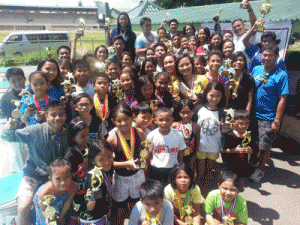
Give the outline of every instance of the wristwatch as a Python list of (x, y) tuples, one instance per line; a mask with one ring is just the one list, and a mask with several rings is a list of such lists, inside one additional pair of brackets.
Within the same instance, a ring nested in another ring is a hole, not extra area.
[(275, 121), (273, 121), (276, 126), (279, 126), (280, 124), (280, 122), (278, 122), (274, 120)]

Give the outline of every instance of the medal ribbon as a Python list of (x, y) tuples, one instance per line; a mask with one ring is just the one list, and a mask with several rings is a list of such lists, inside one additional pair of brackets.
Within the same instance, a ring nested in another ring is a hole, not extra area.
[(155, 94), (156, 98), (160, 101), (159, 102), (163, 104), (164, 106), (165, 104), (163, 100), (162, 97), (159, 97), (156, 92)]
[[(37, 107), (38, 111), (41, 111), (41, 108), (39, 102), (36, 97), (36, 95), (34, 95), (34, 99), (36, 107)], [(45, 104), (47, 107), (48, 103), (49, 97), (46, 93), (45, 98)]]
[(237, 80), (235, 88), (233, 92), (234, 93), (236, 93), (238, 89), (240, 82), (242, 78), (242, 75), (240, 75), (238, 81)]
[(74, 148), (81, 156), (83, 160), (85, 155), (86, 155), (87, 151), (86, 148), (87, 150), (87, 146), (85, 146), (85, 154), (82, 153), (80, 149), (76, 146)]
[(125, 100), (128, 106), (130, 106), (133, 100), (134, 90), (131, 95), (131, 97), (130, 101), (126, 93), (124, 91), (125, 99)]
[[(153, 220), (153, 218), (151, 218), (151, 216), (145, 211), (146, 220), (148, 221), (150, 225), (151, 225), (151, 220)], [(160, 220), (162, 213), (162, 207), (160, 211), (158, 214), (154, 219), (159, 221), (159, 225), (160, 223), (161, 225)]]
[(182, 203), (181, 199), (180, 194), (176, 188), (174, 191), (174, 192), (177, 198), (176, 197), (175, 202), (178, 208), (180, 214), (180, 218), (181, 220), (183, 219), (185, 215), (185, 212), (184, 207), (190, 202), (190, 198), (189, 200), (191, 190), (189, 189), (188, 189), (185, 199), (183, 206)]
[(107, 117), (108, 111), (108, 96), (106, 93), (105, 99), (101, 108), (100, 103), (100, 102), (97, 96), (97, 94), (95, 94), (94, 97), (94, 104), (97, 116), (101, 118), (102, 121), (105, 121)]
[(195, 77), (195, 75), (193, 75), (193, 79), (191, 88), (190, 88), (183, 82), (181, 82), (181, 83), (183, 87), (186, 91), (188, 93), (189, 97), (192, 97), (193, 95), (194, 84), (195, 82), (194, 83)]
[(224, 218), (225, 216), (229, 217), (231, 217), (231, 215), (233, 212), (235, 208), (236, 204), (236, 199), (235, 197), (232, 203), (228, 214), (226, 215), (225, 215), (223, 201), (221, 194), (220, 193), (220, 198), (219, 196), (220, 202), (220, 210), (222, 222), (224, 225), (226, 222)]
[[(220, 82), (221, 84), (222, 82), (222, 76), (218, 75), (218, 79), (216, 81)], [(209, 82), (213, 80), (210, 78), (205, 75), (205, 76), (208, 80)]]
[(133, 160), (133, 157), (135, 146), (136, 141), (135, 134), (133, 126), (131, 129), (130, 142), (130, 149), (125, 139), (119, 130), (117, 130), (117, 134), (120, 140), (120, 143), (123, 151), (125, 155), (127, 160)]

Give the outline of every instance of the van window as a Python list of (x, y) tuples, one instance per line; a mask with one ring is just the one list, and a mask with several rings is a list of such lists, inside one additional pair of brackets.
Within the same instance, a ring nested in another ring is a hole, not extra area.
[(67, 40), (68, 42), (68, 37), (66, 33), (60, 33), (58, 34), (30, 34), (26, 35), (26, 39), (27, 38), (29, 42), (34, 43), (40, 42), (41, 43), (52, 41), (63, 41)]
[(7, 42), (4, 43), (9, 44), (10, 44), (18, 42), (21, 42), (22, 40), (22, 35), (14, 35), (10, 37), (7, 41)]

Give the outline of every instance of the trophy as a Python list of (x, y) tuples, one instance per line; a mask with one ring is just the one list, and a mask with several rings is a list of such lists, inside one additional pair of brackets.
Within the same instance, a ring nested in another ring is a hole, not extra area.
[[(35, 107), (35, 106), (33, 102), (33, 97), (31, 93), (26, 89), (22, 89), (21, 93), (18, 95), (24, 98), (24, 104), (28, 107), (36, 108)], [(28, 103), (28, 101), (29, 100), (32, 102)], [(25, 98), (26, 97), (28, 98)]]
[(234, 116), (234, 111), (235, 113), (234, 109), (230, 108), (231, 109), (225, 109), (224, 111), (226, 112), (225, 123), (223, 125), (224, 128), (227, 129), (231, 129), (232, 127), (232, 123)]
[(55, 221), (56, 210), (53, 206), (49, 205), (55, 200), (55, 196), (51, 195), (44, 195), (40, 200), (40, 204), (42, 204), (46, 206), (45, 210), (44, 211), (45, 214), (48, 219), (48, 224), (51, 225), (56, 225), (58, 224), (56, 220)]
[(221, 71), (221, 76), (226, 77), (228, 80), (228, 85), (230, 89), (230, 90), (234, 90), (236, 86), (236, 82), (234, 78), (235, 78), (236, 73), (234, 67), (233, 69), (231, 62), (233, 61), (229, 59), (226, 59), (225, 62), (225, 67), (227, 68)]
[(213, 16), (213, 21), (218, 22), (219, 20), (220, 12), (221, 14), (222, 10), (219, 10), (216, 15)]
[(79, 18), (78, 21), (79, 21), (78, 30), (78, 35), (79, 37), (83, 37), (84, 35), (85, 24), (85, 20), (83, 18)]
[(121, 101), (123, 98), (123, 93), (121, 87), (121, 81), (119, 79), (115, 79), (114, 81), (113, 79), (112, 89), (114, 94), (115, 94), (119, 101)]
[(143, 150), (140, 153), (140, 165), (139, 167), (143, 169), (146, 168), (147, 164), (146, 160), (149, 154), (149, 148), (151, 144), (151, 142), (150, 142), (146, 140), (147, 141), (142, 141), (141, 144)]
[(184, 208), (184, 210), (186, 214), (185, 218), (184, 219), (185, 221), (188, 225), (192, 225), (193, 223), (193, 219), (191, 215), (192, 214), (196, 211), (193, 209), (191, 205), (186, 205)]
[(178, 95), (180, 91), (179, 82), (178, 81), (174, 81), (173, 83), (172, 81), (172, 95), (174, 99), (177, 95)]
[(156, 98), (155, 100), (151, 100), (150, 103), (150, 107), (153, 113), (154, 114), (156, 110), (157, 106), (158, 107), (159, 102)]
[(161, 224), (158, 218), (150, 218), (148, 222), (149, 224), (150, 225), (161, 225)]
[(234, 225), (234, 223), (235, 217), (230, 217), (227, 216), (223, 217), (224, 222), (225, 220), (224, 225)]
[(91, 200), (95, 200), (94, 193), (95, 192), (99, 191), (101, 185), (102, 185), (104, 177), (103, 179), (102, 168), (103, 167), (99, 167), (95, 166), (94, 169), (93, 169), (89, 172), (87, 173), (92, 175), (91, 181), (92, 179), (91, 184), (92, 190), (91, 190), (93, 194), (87, 199)]
[(15, 105), (17, 108), (12, 111), (11, 115), (13, 119), (13, 120), (11, 124), (11, 125), (15, 130), (18, 124), (19, 119), (21, 118), (22, 114), (20, 110), (20, 108), (24, 102), (19, 100), (12, 100), (11, 103)]
[[(266, 2), (262, 4), (259, 5), (259, 10), (262, 16), (261, 18), (264, 19), (264, 18), (267, 14), (271, 12), (272, 8), (272, 6), (270, 4), (270, 0), (266, 0)], [(260, 23), (261, 24), (257, 26), (256, 31), (260, 32), (264, 32), (264, 28), (263, 24), (266, 22), (263, 21)]]
[(240, 8), (241, 8), (245, 9), (247, 1), (248, 0), (243, 0), (241, 4), (240, 3)]
[(246, 131), (243, 135), (242, 147), (244, 150), (248, 149), (249, 145), (249, 144), (251, 141), (251, 131)]
[(47, 56), (48, 58), (52, 58), (52, 54), (51, 53), (52, 47), (46, 47), (47, 53), (48, 51)]
[(106, 71), (106, 67), (107, 67), (105, 62), (97, 62), (96, 61), (95, 66), (100, 72), (105, 72)]
[(107, 51), (108, 49), (108, 54), (109, 56), (114, 55), (112, 56), (116, 55), (116, 51), (115, 47), (111, 46), (109, 47), (108, 47)]

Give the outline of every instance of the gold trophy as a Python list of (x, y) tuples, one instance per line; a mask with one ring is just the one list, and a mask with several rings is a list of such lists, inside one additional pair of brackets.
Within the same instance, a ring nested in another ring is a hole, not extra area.
[(216, 15), (214, 15), (212, 19), (214, 20), (212, 21), (218, 22), (219, 20), (220, 12), (221, 14), (222, 10), (219, 10)]
[(180, 89), (179, 85), (179, 81), (175, 81), (173, 82), (172, 83), (172, 94), (173, 98), (174, 98), (179, 95)]
[(85, 20), (83, 18), (79, 18), (78, 21), (79, 21), (78, 30), (78, 35), (79, 37), (83, 37), (84, 36), (85, 24)]
[(230, 90), (234, 90), (236, 86), (236, 82), (234, 78), (235, 78), (236, 73), (234, 67), (233, 69), (231, 62), (233, 61), (229, 59), (226, 59), (225, 62), (225, 67), (227, 68), (221, 71), (221, 76), (226, 77), (228, 80), (228, 85), (230, 89)]
[(234, 222), (235, 218), (233, 217), (226, 217), (228, 216), (224, 217), (223, 218), (225, 222), (224, 225), (234, 225)]
[(139, 167), (143, 169), (147, 167), (147, 163), (146, 160), (149, 155), (149, 148), (151, 144), (152, 143), (146, 140), (144, 141), (142, 141), (141, 144), (143, 150), (140, 153), (140, 165)]
[(116, 51), (115, 47), (112, 46), (108, 47), (107, 51), (108, 49), (108, 53), (109, 57), (111, 55), (115, 56), (113, 55), (116, 55)]
[[(272, 6), (270, 4), (270, 0), (266, 0), (266, 2), (262, 4), (259, 5), (259, 10), (262, 16), (261, 17), (263, 20), (264, 18), (267, 14), (271, 12), (272, 8)], [(260, 32), (264, 32), (264, 28), (263, 24), (266, 22), (262, 21), (258, 27), (257, 25), (256, 31)]]
[(46, 47), (47, 53), (48, 51), (47, 56), (48, 58), (52, 58), (52, 54), (51, 53), (52, 47)]
[(150, 103), (150, 107), (153, 112), (153, 115), (155, 110), (158, 106), (159, 102), (159, 101), (155, 99), (156, 100), (151, 100)]
[(192, 207), (191, 205), (186, 205), (184, 208), (184, 210), (186, 214), (185, 219), (184, 217), (184, 221), (189, 225), (192, 225), (193, 223), (193, 217), (190, 215), (193, 214), (195, 211)]
[(158, 218), (150, 218), (148, 222), (149, 224), (150, 225), (160, 225), (161, 224)]
[(66, 96), (70, 96), (72, 92), (75, 92), (76, 90), (75, 85), (74, 87), (75, 83), (75, 76), (71, 73), (69, 71), (66, 75), (66, 77), (64, 81), (64, 82), (60, 83), (64, 86), (64, 91), (66, 95)]
[(121, 88), (121, 81), (119, 79), (115, 79), (114, 81), (113, 79), (112, 90), (113, 88), (113, 93), (115, 94), (119, 101), (121, 101), (123, 98), (123, 92)]
[(21, 118), (22, 114), (20, 110), (20, 108), (24, 102), (19, 100), (12, 100), (11, 103), (15, 105), (17, 108), (12, 111), (11, 115), (13, 119), (11, 125), (13, 129), (16, 129), (20, 118)]
[(245, 9), (247, 1), (248, 0), (243, 0), (241, 4), (240, 3), (240, 8), (241, 8)]
[(243, 135), (243, 137), (242, 146), (244, 150), (248, 149), (249, 145), (249, 144), (251, 141), (251, 131), (246, 131)]
[(55, 219), (56, 211), (56, 210), (53, 206), (49, 205), (55, 200), (55, 196), (51, 195), (44, 195), (40, 200), (40, 205), (42, 204), (46, 207), (44, 211), (45, 214), (48, 219), (48, 223), (46, 224), (52, 225), (56, 225), (58, 224)]
[(235, 113), (234, 109), (230, 108), (231, 109), (226, 109), (224, 110), (226, 113), (225, 121), (223, 125), (224, 128), (227, 129), (231, 129), (232, 127), (232, 122), (234, 117), (234, 113)]
[(91, 200), (95, 200), (94, 193), (95, 192), (99, 191), (100, 188), (103, 182), (103, 180), (102, 167), (99, 167), (95, 166), (92, 170), (87, 173), (92, 175), (91, 181), (92, 179), (91, 184), (92, 190), (91, 190), (93, 194), (87, 199)]
[[(26, 89), (22, 89), (21, 93), (18, 95), (22, 97), (25, 99), (24, 104), (28, 107), (35, 107), (34, 103), (33, 102), (33, 97), (31, 93)], [(31, 100), (30, 104), (29, 102), (28, 104), (28, 100)], [(26, 97), (27, 97), (29, 98), (24, 98)]]

